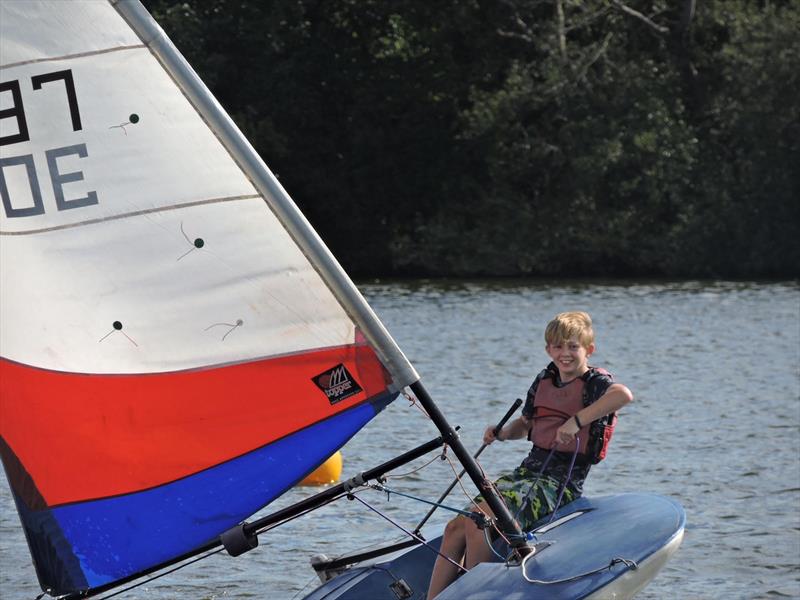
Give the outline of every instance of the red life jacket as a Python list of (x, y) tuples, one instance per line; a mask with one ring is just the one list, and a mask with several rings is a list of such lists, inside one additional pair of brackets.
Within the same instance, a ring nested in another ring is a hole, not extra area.
[[(548, 370), (546, 375), (540, 379), (534, 397), (532, 423), (529, 438), (537, 447), (544, 449), (552, 448), (558, 428), (583, 408), (591, 403), (587, 398), (586, 381), (592, 372), (611, 375), (603, 369), (590, 367), (589, 371), (562, 387), (554, 386), (554, 374)], [(579, 454), (585, 456), (593, 465), (605, 458), (617, 419), (616, 413), (611, 414), (583, 426), (578, 433), (580, 440)], [(574, 443), (557, 443), (556, 450), (564, 452), (574, 452)]]

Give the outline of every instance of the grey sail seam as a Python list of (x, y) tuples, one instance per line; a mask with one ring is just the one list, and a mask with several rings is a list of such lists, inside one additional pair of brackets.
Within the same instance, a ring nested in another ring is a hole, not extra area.
[(122, 51), (141, 49), (146, 49), (146, 45), (142, 44), (121, 46), (99, 50), (85, 52), (51, 57), (46, 57), (11, 63), (0, 65), (0, 69), (7, 69), (25, 65), (56, 61), (67, 60), (92, 56)]
[(197, 206), (252, 199), (262, 199), (261, 194), (250, 194), (235, 196), (212, 198), (184, 203), (146, 209), (104, 217), (55, 226), (21, 231), (0, 231), (0, 236), (13, 236), (30, 235), (55, 231), (90, 225), (123, 219), (131, 218), (149, 214), (183, 209)]

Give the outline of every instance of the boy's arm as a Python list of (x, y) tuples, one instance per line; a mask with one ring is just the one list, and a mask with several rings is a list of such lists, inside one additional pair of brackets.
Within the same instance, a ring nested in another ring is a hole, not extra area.
[(508, 423), (499, 433), (497, 437), (494, 432), (495, 426), (490, 425), (486, 430), (483, 437), (484, 444), (490, 444), (497, 439), (503, 441), (511, 439), (516, 439), (527, 438), (528, 432), (530, 428), (530, 422), (528, 418), (521, 416)]
[[(585, 426), (594, 421), (620, 409), (633, 400), (633, 396), (630, 390), (622, 384), (614, 383), (608, 389), (597, 401), (582, 409), (576, 414), (581, 424)], [(558, 430), (555, 438), (563, 443), (570, 442), (578, 432), (579, 428), (574, 418), (569, 418)]]

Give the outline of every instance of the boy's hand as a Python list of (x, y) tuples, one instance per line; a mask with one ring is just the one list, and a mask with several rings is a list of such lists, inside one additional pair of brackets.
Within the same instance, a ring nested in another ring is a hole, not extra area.
[(579, 430), (574, 418), (570, 418), (557, 430), (554, 441), (558, 444), (567, 444), (572, 442)]
[(495, 426), (491, 425), (487, 427), (487, 428), (483, 436), (483, 443), (488, 445), (495, 441), (498, 437), (495, 433)]

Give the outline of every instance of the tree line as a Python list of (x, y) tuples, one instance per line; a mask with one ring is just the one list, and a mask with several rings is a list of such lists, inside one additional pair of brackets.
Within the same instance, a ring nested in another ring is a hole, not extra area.
[(444, 0), (433, 3), (416, 0), (151, 0), (144, 2), (275, 173), (343, 265), (354, 276), (534, 276), (797, 277), (800, 263), (800, 5), (790, 0)]

